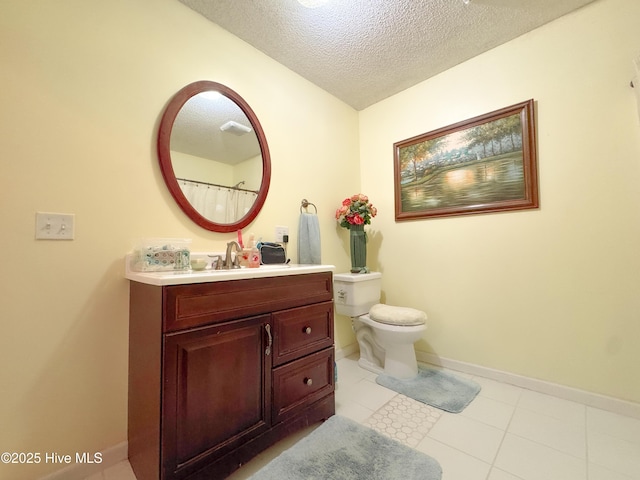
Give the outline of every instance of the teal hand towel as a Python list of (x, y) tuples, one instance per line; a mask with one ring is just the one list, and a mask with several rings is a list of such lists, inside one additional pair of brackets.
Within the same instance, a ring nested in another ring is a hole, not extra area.
[(319, 221), (317, 215), (303, 212), (300, 217), (298, 237), (298, 255), (300, 264), (321, 264), (321, 247)]

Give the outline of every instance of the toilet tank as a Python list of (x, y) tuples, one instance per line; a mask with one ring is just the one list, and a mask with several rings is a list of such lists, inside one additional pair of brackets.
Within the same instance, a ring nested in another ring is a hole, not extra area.
[(334, 302), (337, 313), (343, 315), (351, 317), (355, 317), (366, 314), (372, 306), (380, 302), (381, 286), (381, 272), (372, 272), (370, 273), (350, 273), (334, 274), (333, 278), (334, 288)]

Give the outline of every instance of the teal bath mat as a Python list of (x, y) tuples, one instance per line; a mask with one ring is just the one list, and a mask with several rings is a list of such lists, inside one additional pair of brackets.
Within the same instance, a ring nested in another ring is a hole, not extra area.
[(460, 413), (474, 399), (481, 389), (480, 385), (474, 381), (458, 377), (440, 370), (420, 368), (417, 377), (401, 380), (382, 374), (376, 378), (376, 383), (421, 402), (452, 413)]
[(294, 445), (249, 478), (251, 480), (382, 480), (441, 480), (442, 470), (437, 460), (399, 443), (347, 418), (336, 415), (330, 418), (315, 430)]

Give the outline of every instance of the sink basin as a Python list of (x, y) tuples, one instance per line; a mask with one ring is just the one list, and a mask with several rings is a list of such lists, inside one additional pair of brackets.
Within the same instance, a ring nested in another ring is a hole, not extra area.
[(276, 264), (272, 265), (262, 265), (258, 268), (223, 269), (219, 270), (207, 268), (203, 270), (144, 272), (131, 271), (130, 266), (130, 254), (125, 257), (125, 277), (130, 280), (148, 284), (161, 286), (211, 282), (281, 276), (323, 272), (336, 270), (333, 265)]
[(274, 270), (291, 268), (291, 264), (271, 264), (269, 265), (260, 265), (260, 269), (270, 270)]
[(239, 269), (215, 269), (207, 267), (206, 269), (193, 269), (189, 271), (171, 272), (166, 272), (164, 273), (179, 274), (199, 274), (197, 275), (205, 274), (209, 274), (213, 275), (227, 273), (234, 273), (250, 275), (253, 272), (259, 271), (291, 269), (293, 265), (289, 264), (279, 264), (277, 265), (261, 265), (256, 268), (242, 267)]

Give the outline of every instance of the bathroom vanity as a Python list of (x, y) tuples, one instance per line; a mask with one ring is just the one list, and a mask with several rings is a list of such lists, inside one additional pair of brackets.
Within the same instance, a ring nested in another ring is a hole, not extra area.
[(334, 352), (332, 266), (315, 265), (221, 271), (148, 273), (126, 272), (130, 281), (130, 307), (128, 440), (129, 460), (138, 480), (201, 479), (224, 478), (259, 453), (296, 430), (334, 415)]

